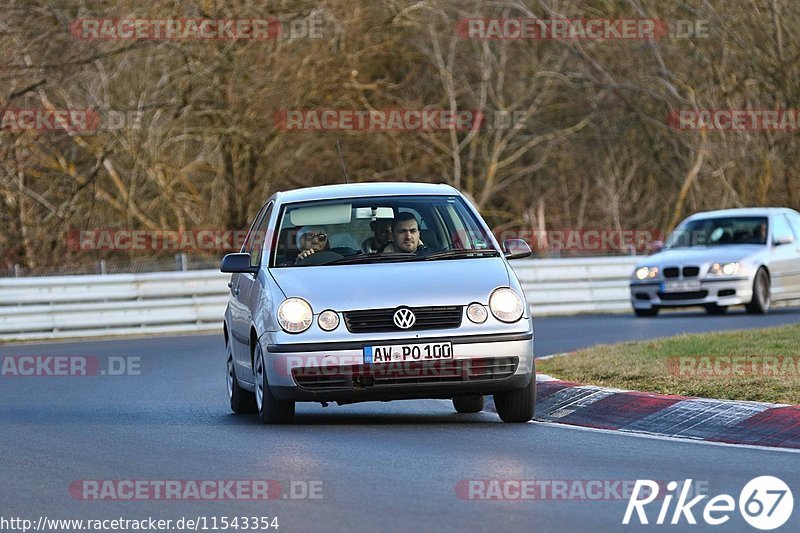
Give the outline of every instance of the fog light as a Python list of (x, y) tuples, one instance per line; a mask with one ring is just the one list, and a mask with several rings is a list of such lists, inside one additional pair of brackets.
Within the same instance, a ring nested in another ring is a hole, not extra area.
[(339, 316), (335, 311), (331, 310), (326, 310), (319, 314), (318, 320), (318, 324), (321, 329), (325, 331), (331, 331), (337, 328), (339, 324)]
[(481, 323), (485, 322), (488, 316), (488, 313), (486, 309), (482, 304), (478, 303), (473, 303), (468, 306), (467, 311), (467, 316), (469, 320), (475, 323)]

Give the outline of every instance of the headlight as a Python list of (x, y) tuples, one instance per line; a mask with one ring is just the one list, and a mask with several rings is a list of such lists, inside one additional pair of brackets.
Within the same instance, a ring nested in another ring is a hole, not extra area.
[(469, 320), (475, 323), (481, 323), (485, 322), (488, 316), (485, 306), (479, 303), (473, 303), (468, 306), (467, 311), (467, 316)]
[(321, 329), (325, 331), (331, 331), (337, 328), (339, 324), (339, 318), (338, 314), (334, 311), (330, 310), (326, 310), (319, 314), (318, 320), (318, 324)]
[(523, 302), (517, 293), (509, 288), (501, 288), (494, 291), (489, 298), (489, 306), (492, 313), (498, 320), (505, 322), (515, 322), (521, 318), (523, 313)]
[(313, 317), (311, 306), (304, 299), (292, 297), (285, 300), (280, 304), (277, 312), (279, 324), (286, 332), (293, 333), (299, 333), (308, 329), (311, 324)]
[(721, 276), (729, 276), (737, 274), (742, 268), (741, 263), (737, 262), (730, 262), (728, 263), (715, 263), (711, 265), (708, 272), (709, 274)]
[(635, 272), (635, 277), (640, 280), (651, 279), (657, 277), (659, 271), (659, 267), (639, 267)]

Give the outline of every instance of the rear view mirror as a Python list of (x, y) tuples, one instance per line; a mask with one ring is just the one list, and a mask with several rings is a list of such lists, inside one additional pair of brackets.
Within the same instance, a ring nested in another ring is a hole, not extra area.
[(226, 273), (256, 273), (259, 267), (251, 265), (251, 255), (248, 253), (232, 253), (224, 256), (221, 263), (220, 268), (221, 272)]
[(509, 260), (528, 257), (533, 253), (530, 247), (523, 239), (508, 239), (503, 242), (503, 248), (505, 257)]
[(785, 235), (780, 237), (776, 237), (772, 243), (776, 246), (780, 245), (791, 244), (795, 240), (790, 236)]

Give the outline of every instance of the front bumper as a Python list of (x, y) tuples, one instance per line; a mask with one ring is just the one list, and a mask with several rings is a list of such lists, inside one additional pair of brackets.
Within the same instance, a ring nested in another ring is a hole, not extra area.
[(630, 283), (630, 294), (632, 306), (636, 309), (664, 308), (698, 306), (713, 304), (721, 306), (727, 306), (750, 303), (752, 296), (752, 278), (740, 276), (731, 278), (715, 279), (701, 279), (701, 287), (699, 291), (685, 292), (664, 292), (664, 281), (641, 282), (635, 281)]
[[(461, 394), (492, 394), (498, 391), (524, 387), (534, 375), (533, 333), (444, 338), (440, 337), (396, 340), (394, 344), (409, 344), (452, 341), (453, 359), (434, 361), (409, 361), (401, 363), (363, 364), (363, 347), (374, 344), (367, 341), (330, 344), (327, 350), (322, 345), (266, 345), (267, 376), (273, 396), (281, 400), (349, 403), (365, 401), (434, 398), (449, 398)], [(393, 344), (384, 341), (379, 344)]]

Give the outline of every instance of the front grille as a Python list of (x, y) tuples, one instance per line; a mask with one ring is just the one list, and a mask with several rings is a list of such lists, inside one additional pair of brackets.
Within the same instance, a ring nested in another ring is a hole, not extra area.
[(665, 301), (686, 300), (702, 299), (706, 297), (709, 291), (706, 290), (700, 290), (702, 291), (679, 292), (675, 292), (669, 293), (657, 292), (660, 299)]
[(694, 277), (698, 276), (700, 268), (696, 266), (686, 266), (684, 267), (683, 268), (683, 277), (685, 278)]
[(677, 278), (679, 275), (679, 268), (677, 267), (666, 267), (668, 268), (664, 268), (664, 277), (667, 278)]
[(402, 363), (351, 365), (335, 367), (301, 367), (292, 370), (292, 376), (299, 387), (308, 390), (349, 390), (385, 386), (412, 384), (420, 384), (481, 382), (505, 379), (514, 375), (519, 363), (519, 357), (499, 357), (442, 361), (409, 361)]
[(439, 307), (421, 307), (411, 308), (416, 318), (414, 326), (405, 330), (396, 326), (393, 321), (393, 316), (396, 310), (395, 308), (351, 311), (344, 312), (345, 324), (350, 333), (365, 333), (411, 331), (437, 329), (457, 328), (461, 325), (462, 315), (462, 306), (441, 306)]

